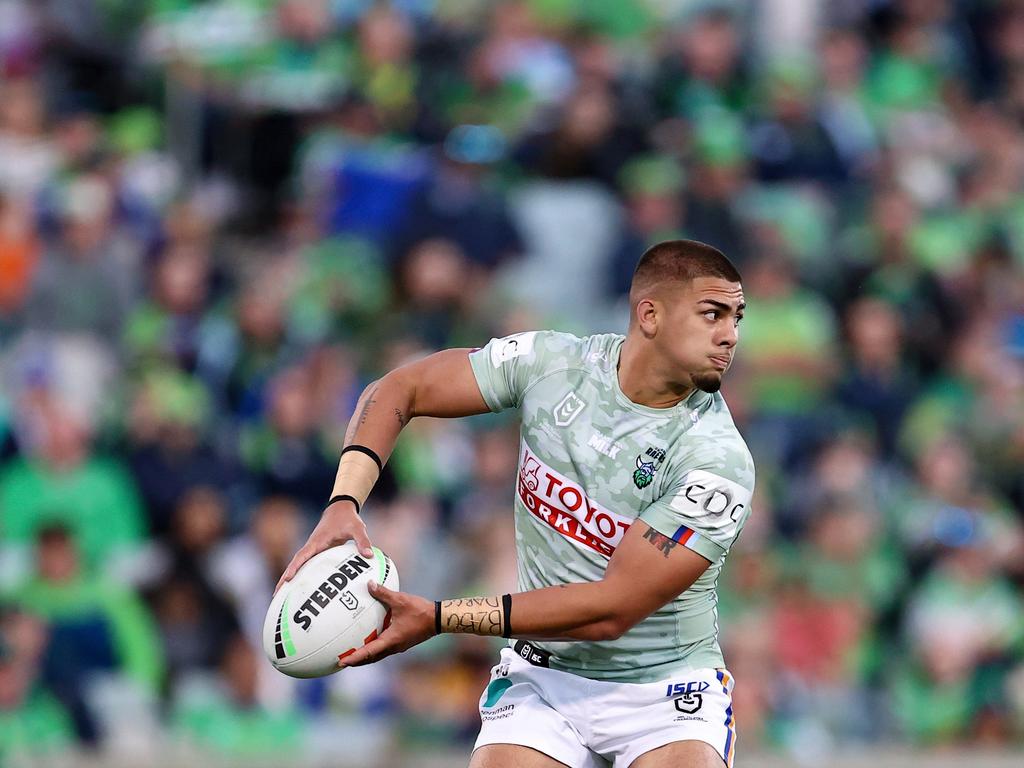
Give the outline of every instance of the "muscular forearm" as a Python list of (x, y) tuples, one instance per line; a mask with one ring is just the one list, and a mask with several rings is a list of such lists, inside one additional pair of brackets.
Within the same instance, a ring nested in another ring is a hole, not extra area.
[[(613, 586), (605, 581), (554, 586), (515, 594), (511, 601), (510, 628), (512, 637), (527, 639), (594, 640), (615, 639), (641, 618), (633, 615), (618, 597)], [(501, 636), (504, 618), (500, 597), (470, 598), (442, 601), (442, 632), (466, 633)]]
[(402, 379), (390, 374), (368, 386), (360, 396), (345, 434), (345, 448), (342, 452), (331, 495), (331, 501), (344, 500), (354, 502), (357, 513), (375, 485), (383, 465), (391, 454), (401, 430), (408, 419), (407, 415), (413, 395)]
[(407, 649), (440, 632), (463, 633), (531, 639), (602, 641), (615, 639), (689, 588), (708, 568), (711, 561), (638, 520), (627, 531), (600, 581), (554, 586), (506, 596), (466, 598), (433, 603), (421, 597), (392, 591), (375, 584), (370, 584), (370, 594), (388, 607), (392, 614), (391, 626), (377, 638), (341, 662), (340, 666), (358, 666)]
[(516, 594), (513, 599), (512, 630), (516, 638), (535, 639), (604, 640), (617, 638), (641, 618), (632, 616), (611, 582), (604, 580), (596, 582), (562, 585)]
[[(625, 534), (602, 579), (598, 581), (554, 586), (511, 595), (507, 634), (522, 639), (615, 640), (636, 624), (690, 587), (710, 565), (710, 560), (683, 547), (644, 523), (638, 522)], [(500, 598), (486, 598), (489, 604), (487, 613), (467, 600), (442, 602), (440, 631), (469, 632), (476, 634), (502, 634), (496, 627), (505, 623)], [(647, 578), (639, 582), (635, 575), (645, 569)]]

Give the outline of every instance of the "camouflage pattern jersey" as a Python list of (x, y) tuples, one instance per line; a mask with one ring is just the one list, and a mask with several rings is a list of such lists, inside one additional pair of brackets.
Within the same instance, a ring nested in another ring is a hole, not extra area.
[(616, 640), (597, 642), (539, 642), (533, 644), (552, 653), (551, 667), (595, 679), (629, 682), (652, 682), (689, 669), (725, 666), (718, 642), (716, 582), (726, 555), (749, 516), (755, 476), (752, 459), (721, 395), (697, 391), (672, 408), (656, 409), (631, 402), (620, 389), (616, 370), (624, 336), (613, 334), (580, 337), (542, 330), (496, 339), (470, 354), (472, 368), (487, 405), (493, 412), (518, 406), (522, 420), (515, 511), (519, 589), (524, 591), (558, 584), (600, 581), (610, 558), (628, 527), (637, 519), (708, 559), (712, 564), (690, 588)]

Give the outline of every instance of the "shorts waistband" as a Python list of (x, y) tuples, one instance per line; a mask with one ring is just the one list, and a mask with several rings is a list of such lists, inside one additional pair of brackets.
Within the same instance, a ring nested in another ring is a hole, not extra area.
[(512, 646), (515, 653), (529, 663), (535, 666), (549, 668), (549, 662), (551, 657), (551, 653), (538, 648), (526, 641), (522, 640), (516, 640)]

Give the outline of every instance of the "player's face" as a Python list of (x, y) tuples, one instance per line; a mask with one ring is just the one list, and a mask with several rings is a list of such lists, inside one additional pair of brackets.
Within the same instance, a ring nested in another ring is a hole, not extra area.
[(672, 289), (672, 294), (666, 297), (664, 335), (660, 322), (658, 335), (665, 353), (682, 378), (681, 383), (687, 383), (705, 392), (717, 392), (721, 386), (722, 377), (732, 362), (739, 335), (739, 324), (746, 306), (741, 284), (720, 278), (702, 277)]

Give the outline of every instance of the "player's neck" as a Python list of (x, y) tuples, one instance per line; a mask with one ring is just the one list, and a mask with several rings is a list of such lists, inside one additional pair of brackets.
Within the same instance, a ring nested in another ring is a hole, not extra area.
[(671, 408), (687, 398), (694, 392), (694, 387), (682, 387), (672, 382), (661, 361), (646, 353), (642, 345), (627, 336), (622, 345), (616, 374), (621, 391), (630, 400), (636, 404), (654, 408)]

